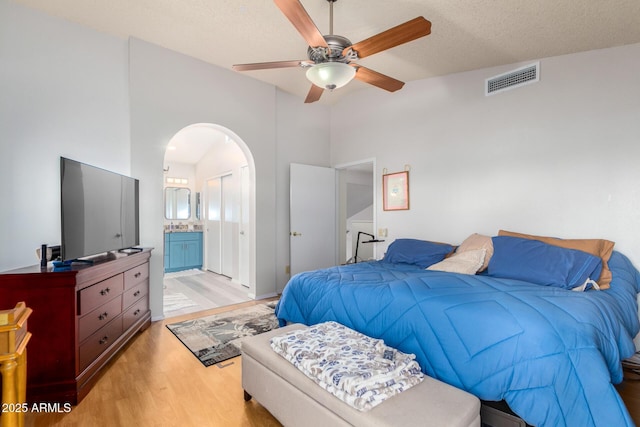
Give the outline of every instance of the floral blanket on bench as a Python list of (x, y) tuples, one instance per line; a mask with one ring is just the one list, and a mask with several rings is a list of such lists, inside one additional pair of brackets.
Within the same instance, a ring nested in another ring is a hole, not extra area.
[(297, 330), (271, 339), (271, 348), (285, 358), (320, 386), (346, 403), (359, 410), (366, 411), (381, 403), (385, 400), (421, 382), (424, 376), (413, 354), (406, 354), (385, 345), (382, 340), (369, 337), (335, 322), (326, 322), (301, 330)]

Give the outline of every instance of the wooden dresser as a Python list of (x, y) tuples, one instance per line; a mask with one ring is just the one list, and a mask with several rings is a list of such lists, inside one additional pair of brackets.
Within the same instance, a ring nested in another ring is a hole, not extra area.
[(71, 271), (52, 272), (50, 268), (42, 272), (38, 266), (0, 273), (0, 299), (4, 306), (11, 306), (23, 300), (33, 311), (29, 323), (29, 330), (33, 334), (29, 346), (27, 366), (27, 401), (31, 403), (55, 402), (76, 404), (84, 398), (99, 376), (100, 371), (115, 354), (140, 331), (150, 325), (149, 294), (149, 261), (152, 249), (146, 249), (141, 252), (130, 254), (110, 254), (94, 259), (94, 265), (74, 264)]

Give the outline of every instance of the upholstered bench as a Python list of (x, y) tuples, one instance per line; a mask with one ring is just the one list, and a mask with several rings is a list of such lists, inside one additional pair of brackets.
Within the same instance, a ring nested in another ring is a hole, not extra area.
[(369, 411), (361, 412), (340, 400), (316, 384), (270, 347), (270, 339), (274, 336), (280, 335), (292, 330), (305, 328), (307, 326), (294, 324), (246, 339), (242, 343), (242, 383), (246, 401), (254, 398), (285, 426), (386, 426), (457, 427), (480, 426), (480, 400), (473, 395), (427, 376), (421, 383), (381, 403)]

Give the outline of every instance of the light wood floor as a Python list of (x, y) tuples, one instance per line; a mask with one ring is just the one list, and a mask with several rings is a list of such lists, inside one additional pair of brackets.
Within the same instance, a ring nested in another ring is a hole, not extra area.
[[(244, 402), (241, 384), (241, 356), (221, 364), (233, 363), (222, 369), (217, 365), (206, 368), (186, 349), (164, 325), (205, 315), (214, 314), (259, 303), (254, 301), (154, 322), (151, 327), (141, 333), (113, 359), (97, 383), (85, 399), (68, 414), (28, 413), (25, 419), (25, 426), (113, 427), (126, 426), (190, 427), (195, 426), (280, 426), (277, 420), (255, 401)], [(626, 380), (617, 387), (636, 424), (640, 426), (640, 381)]]
[(122, 426), (185, 426), (281, 426), (262, 406), (252, 400), (245, 403), (241, 383), (241, 356), (222, 363), (231, 365), (224, 368), (216, 366), (204, 367), (165, 326), (166, 324), (256, 304), (264, 301), (252, 302), (154, 322), (149, 328), (141, 333), (113, 359), (97, 383), (84, 400), (67, 414), (44, 413), (40, 414), (28, 413), (25, 419), (25, 426), (115, 427)]
[(198, 270), (194, 269), (182, 272), (170, 273), (165, 274), (163, 281), (164, 315), (167, 318), (240, 303), (250, 301), (248, 296), (249, 288), (243, 286), (224, 276), (207, 271)]

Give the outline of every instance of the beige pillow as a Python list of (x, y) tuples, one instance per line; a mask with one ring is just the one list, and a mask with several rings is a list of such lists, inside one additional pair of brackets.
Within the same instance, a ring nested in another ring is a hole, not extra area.
[(476, 249), (454, 254), (454, 255), (428, 267), (427, 270), (441, 271), (466, 274), (475, 274), (483, 265), (486, 253), (486, 249)]
[(491, 237), (483, 235), (476, 233), (474, 233), (464, 240), (462, 244), (456, 249), (456, 253), (460, 253), (472, 250), (485, 249), (486, 253), (482, 267), (479, 271), (484, 271), (487, 267), (492, 256), (494, 251)]
[(597, 282), (601, 289), (606, 289), (610, 287), (610, 283), (612, 279), (612, 274), (608, 267), (608, 261), (613, 251), (615, 243), (604, 239), (563, 239), (551, 237), (530, 235), (502, 230), (498, 231), (500, 236), (509, 236), (541, 241), (548, 244), (564, 248), (574, 249), (589, 253), (596, 256), (600, 257), (602, 261), (602, 269), (601, 274)]

